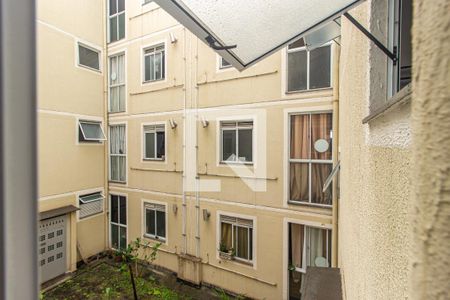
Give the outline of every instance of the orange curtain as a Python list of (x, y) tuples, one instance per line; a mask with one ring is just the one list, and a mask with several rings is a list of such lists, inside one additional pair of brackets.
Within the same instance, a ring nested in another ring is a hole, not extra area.
[(296, 267), (300, 268), (302, 267), (304, 236), (304, 226), (299, 224), (292, 224), (291, 222), (290, 226), (291, 242), (291, 260), (292, 258), (291, 264), (295, 266)]

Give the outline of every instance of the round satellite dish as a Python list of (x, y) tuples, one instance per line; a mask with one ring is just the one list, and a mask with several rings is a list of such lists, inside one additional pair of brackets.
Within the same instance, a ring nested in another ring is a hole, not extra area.
[(314, 148), (317, 152), (322, 153), (328, 150), (329, 146), (329, 143), (324, 139), (320, 139), (314, 142)]
[(329, 264), (327, 259), (323, 257), (319, 256), (320, 257), (316, 257), (315, 262), (315, 266), (318, 267), (329, 267)]
[(111, 80), (116, 80), (117, 76), (118, 75), (114, 72), (112, 72), (111, 75)]

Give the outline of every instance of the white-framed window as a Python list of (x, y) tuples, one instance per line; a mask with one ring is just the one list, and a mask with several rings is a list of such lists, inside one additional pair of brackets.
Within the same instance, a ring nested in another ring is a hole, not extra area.
[(143, 58), (144, 66), (143, 65), (144, 72), (144, 82), (149, 82), (161, 80), (165, 79), (165, 44), (161, 44), (152, 46), (143, 49), (143, 53), (144, 59)]
[(290, 282), (290, 289), (289, 294), (292, 296), (303, 290), (304, 280), (307, 267), (331, 267), (331, 230), (322, 228), (318, 228), (294, 223), (289, 223), (289, 240), (288, 251), (289, 255), (288, 268), (292, 273), (288, 278), (294, 282)]
[(105, 140), (106, 140), (101, 124), (101, 122), (97, 121), (83, 120), (79, 120), (78, 123), (78, 140), (79, 142), (88, 143), (99, 143)]
[(398, 61), (394, 64), (392, 60), (388, 58), (388, 96), (392, 96), (404, 87), (411, 82), (412, 60), (412, 40), (411, 36), (412, 18), (412, 0), (389, 0), (388, 31), (388, 48), (398, 57)]
[(126, 124), (120, 124), (118, 125), (110, 125), (109, 132), (110, 130), (110, 180), (117, 182), (126, 182)]
[(143, 160), (165, 160), (166, 154), (165, 128), (165, 124), (153, 124), (149, 125), (143, 125)]
[(78, 65), (95, 71), (99, 71), (100, 73), (100, 50), (94, 48), (78, 42), (77, 46), (78, 54)]
[(114, 42), (123, 39), (125, 36), (125, 0), (109, 0), (109, 17), (108, 15), (109, 23), (109, 42)]
[(166, 239), (166, 206), (161, 204), (146, 202), (144, 202), (144, 213), (145, 229), (144, 236), (154, 239), (165, 241)]
[(227, 252), (232, 254), (235, 260), (242, 261), (248, 263), (253, 263), (253, 243), (254, 239), (253, 234), (253, 221), (254, 220), (224, 215), (220, 215), (220, 237), (219, 252)]
[(125, 100), (126, 102), (126, 95), (125, 72), (125, 53), (114, 55), (109, 57), (109, 112), (113, 113), (118, 112), (124, 112), (126, 109)]
[(305, 46), (303, 38), (302, 38), (290, 44), (287, 49), (287, 60), (286, 64), (287, 68), (287, 91), (292, 92), (317, 89), (323, 88), (327, 88), (331, 86), (331, 44), (327, 44), (321, 47), (308, 51)]
[(221, 151), (221, 162), (253, 163), (253, 120), (241, 120), (239, 121), (220, 121), (220, 127), (221, 143), (220, 147)]
[(110, 244), (113, 249), (125, 249), (127, 246), (127, 198), (122, 195), (115, 195), (111, 194), (110, 197)]
[(332, 170), (332, 112), (327, 112), (321, 113), (317, 113), (312, 113), (290, 114), (289, 117), (289, 176), (288, 175), (289, 183), (289, 202), (293, 204), (302, 203), (307, 203), (317, 205), (332, 205), (332, 190), (331, 185), (324, 193), (322, 190), (325, 182)]
[(219, 60), (219, 69), (224, 69), (233, 67), (232, 66), (232, 65), (222, 57), (220, 57)]
[(82, 219), (93, 215), (98, 214), (103, 212), (103, 207), (104, 197), (102, 193), (100, 192), (94, 192), (96, 193), (92, 193), (84, 195), (80, 195), (79, 198), (79, 218)]

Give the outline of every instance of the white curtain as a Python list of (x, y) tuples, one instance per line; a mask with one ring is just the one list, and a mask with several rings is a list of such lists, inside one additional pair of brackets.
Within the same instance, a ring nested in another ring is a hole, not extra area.
[(327, 258), (326, 248), (326, 230), (317, 228), (307, 227), (309, 240), (309, 250), (307, 254), (307, 266), (316, 266), (315, 261), (317, 257)]
[(120, 55), (111, 57), (110, 60), (110, 111), (113, 112), (120, 112), (125, 111), (125, 54)]
[(111, 170), (111, 180), (120, 181), (126, 181), (126, 152), (125, 129), (125, 125), (115, 125), (110, 127), (110, 152), (111, 160), (110, 164)]

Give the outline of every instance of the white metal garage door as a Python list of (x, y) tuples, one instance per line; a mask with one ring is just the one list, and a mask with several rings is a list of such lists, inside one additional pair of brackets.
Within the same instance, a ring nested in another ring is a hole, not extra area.
[(39, 262), (41, 278), (41, 284), (66, 272), (66, 215), (57, 217), (44, 220), (41, 221), (39, 227), (39, 235), (38, 239), (39, 245)]

